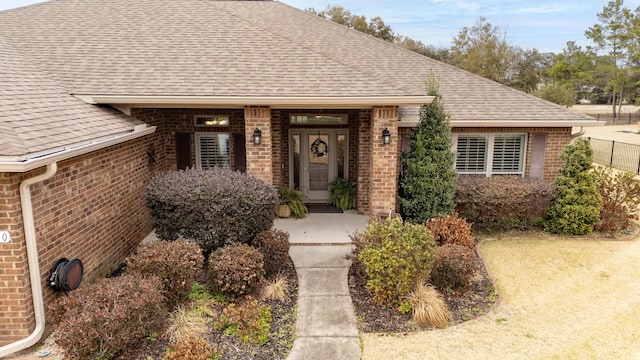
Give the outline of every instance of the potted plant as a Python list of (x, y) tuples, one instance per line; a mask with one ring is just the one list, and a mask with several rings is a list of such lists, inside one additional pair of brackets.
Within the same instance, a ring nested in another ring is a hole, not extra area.
[(336, 177), (329, 185), (329, 190), (330, 194), (329, 201), (331, 205), (335, 206), (343, 211), (351, 209), (356, 207), (357, 193), (357, 187), (356, 182), (348, 179), (344, 179), (340, 177)]
[(303, 201), (303, 197), (301, 192), (292, 188), (288, 187), (280, 187), (278, 190), (279, 204), (276, 210), (278, 217), (288, 218), (292, 215), (296, 218), (303, 218), (308, 214), (308, 210)]

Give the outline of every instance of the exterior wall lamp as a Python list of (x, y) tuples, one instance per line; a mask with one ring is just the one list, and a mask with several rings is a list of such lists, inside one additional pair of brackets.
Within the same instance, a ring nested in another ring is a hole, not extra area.
[(390, 144), (391, 140), (391, 134), (387, 127), (382, 132), (382, 136), (383, 144), (386, 145)]
[(257, 128), (256, 128), (253, 133), (253, 141), (254, 145), (260, 145), (261, 143), (261, 130)]

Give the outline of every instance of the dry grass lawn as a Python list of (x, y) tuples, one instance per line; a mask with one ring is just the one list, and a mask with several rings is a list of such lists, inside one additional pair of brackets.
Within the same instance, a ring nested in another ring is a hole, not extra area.
[(599, 239), (558, 238), (543, 234), (532, 234), (525, 236), (488, 239), (481, 244), (479, 251), (486, 264), (500, 296), (500, 303), (487, 315), (453, 327), (407, 335), (393, 335), (363, 334), (363, 359), (630, 359), (640, 359), (640, 237), (627, 241)]

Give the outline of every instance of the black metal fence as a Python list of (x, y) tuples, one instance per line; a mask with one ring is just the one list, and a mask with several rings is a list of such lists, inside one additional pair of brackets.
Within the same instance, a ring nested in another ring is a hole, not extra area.
[(609, 140), (595, 139), (588, 137), (590, 143), (594, 153), (594, 162), (598, 164), (638, 174), (640, 174), (640, 145), (632, 144)]
[(618, 125), (633, 124), (640, 123), (640, 113), (620, 113), (616, 119), (614, 119), (612, 114), (586, 114), (597, 119), (600, 121), (607, 121), (606, 125)]

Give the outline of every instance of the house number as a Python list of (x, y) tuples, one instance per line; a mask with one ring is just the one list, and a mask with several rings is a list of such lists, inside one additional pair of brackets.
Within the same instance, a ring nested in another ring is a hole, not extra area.
[(7, 231), (0, 231), (0, 243), (9, 243), (11, 240), (10, 233)]

